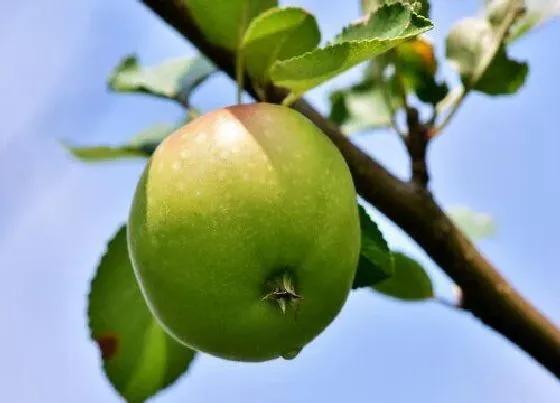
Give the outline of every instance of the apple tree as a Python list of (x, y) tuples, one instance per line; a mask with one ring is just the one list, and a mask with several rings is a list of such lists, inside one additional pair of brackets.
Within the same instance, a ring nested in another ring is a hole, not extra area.
[[(489, 217), (462, 207), (444, 211), (430, 189), (429, 144), (441, 135), (471, 92), (491, 96), (514, 95), (529, 75), (528, 63), (511, 58), (507, 47), (550, 18), (553, 13), (541, 3), (518, 0), (485, 0), (480, 14), (458, 20), (447, 34), (443, 58), (439, 61), (429, 35), (437, 21), (431, 21), (429, 0), (360, 0), (363, 15), (340, 29), (339, 34), (323, 42), (316, 18), (298, 6), (285, 6), (274, 0), (144, 0), (139, 1), (199, 50), (198, 57), (167, 60), (156, 66), (145, 66), (132, 54), (123, 58), (107, 79), (111, 92), (140, 93), (178, 103), (185, 109), (182, 120), (149, 128), (121, 146), (68, 147), (71, 153), (87, 163), (139, 157), (146, 160), (146, 174), (140, 179), (127, 226), (116, 229), (95, 271), (87, 304), (91, 337), (100, 350), (104, 372), (118, 394), (130, 402), (143, 402), (184, 375), (200, 350), (233, 360), (297, 359), (297, 350), (313, 340), (338, 313), (351, 289), (368, 289), (391, 298), (413, 302), (438, 298), (422, 265), (403, 252), (392, 249), (368, 211), (377, 210), (406, 232), (456, 284), (457, 295), (448, 305), (460, 312), (469, 313), (524, 351), (554, 375), (560, 378), (560, 330), (524, 298), (477, 249), (475, 239), (491, 235), (496, 227)], [(410, 160), (410, 177), (400, 179), (353, 142), (355, 134), (389, 128), (402, 140)], [(191, 103), (191, 94), (218, 70), (228, 74), (237, 88), (239, 106), (227, 105), (217, 111), (203, 111)], [(361, 80), (330, 93), (330, 113), (324, 116), (305, 99), (305, 93), (355, 67), (362, 68)], [(253, 274), (270, 262), (287, 270), (275, 273), (261, 289)], [(453, 67), (458, 75), (455, 81), (441, 73), (444, 65)], [(232, 320), (244, 323), (235, 340)], [(255, 100), (243, 103), (244, 94)], [(248, 329), (254, 338), (246, 341)], [(255, 300), (246, 304), (249, 293)]]

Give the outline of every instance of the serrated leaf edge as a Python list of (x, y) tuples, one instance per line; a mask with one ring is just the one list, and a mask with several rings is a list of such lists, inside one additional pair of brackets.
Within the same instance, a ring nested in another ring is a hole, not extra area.
[[(351, 29), (356, 26), (363, 25), (367, 25), (371, 17), (378, 12), (381, 8), (388, 8), (396, 6), (401, 6), (404, 8), (409, 10), (411, 14), (411, 17), (415, 17), (417, 18), (427, 25), (428, 30), (433, 28), (433, 22), (428, 18), (416, 12), (409, 3), (406, 3), (399, 1), (392, 3), (385, 3), (379, 6), (374, 10), (370, 11), (368, 14), (361, 17), (360, 21), (352, 23), (343, 27), (341, 32), (336, 35), (332, 40), (335, 40), (344, 34), (347, 30)], [(406, 31), (412, 22), (412, 18), (410, 18), (408, 24), (402, 29), (401, 34)], [(400, 35), (391, 39), (391, 40), (403, 37), (407, 37), (412, 35)], [(424, 32), (413, 35), (411, 36), (419, 35)], [(355, 42), (353, 41), (341, 41), (344, 42)]]
[[(214, 64), (200, 54), (190, 57), (186, 55), (169, 58), (157, 64), (151, 65), (144, 65), (140, 63), (137, 53), (131, 53), (124, 56), (112, 70), (107, 80), (107, 85), (110, 90), (118, 94), (144, 94), (156, 98), (179, 101), (182, 91), (180, 91), (174, 96), (164, 92), (155, 92), (148, 89), (143, 79), (141, 80), (141, 85), (133, 88), (118, 89), (116, 85), (117, 78), (119, 74), (133, 73), (142, 74), (149, 74), (163, 66), (181, 61), (194, 63), (199, 59), (205, 59), (212, 64)], [(215, 69), (205, 76), (193, 81), (191, 91), (197, 88), (203, 82), (218, 71)], [(125, 66), (129, 63), (132, 63), (131, 66)], [(130, 71), (131, 68), (135, 70)]]
[[(430, 30), (433, 26), (420, 28), (419, 32), (410, 34), (397, 36), (390, 39), (377, 39), (375, 38), (363, 40), (350, 40), (333, 43), (328, 44), (323, 47), (314, 49), (314, 50), (305, 52), (300, 55), (285, 60), (277, 61), (272, 66), (288, 64), (297, 60), (302, 59), (315, 52), (322, 51), (357, 43), (361, 44), (382, 43), (386, 43), (397, 42), (420, 34)], [(424, 17), (418, 16), (425, 19)]]

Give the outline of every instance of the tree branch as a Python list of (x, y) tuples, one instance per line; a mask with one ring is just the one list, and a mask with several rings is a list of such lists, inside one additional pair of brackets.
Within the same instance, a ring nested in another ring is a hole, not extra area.
[[(483, 322), (509, 339), (560, 378), (560, 331), (543, 315), (518, 294), (451, 221), (426, 190), (400, 180), (348, 140), (337, 126), (324, 117), (303, 99), (299, 99), (291, 106), (312, 120), (333, 142), (340, 150), (351, 170), (356, 188), (360, 195), (408, 233), (463, 290), (463, 309), (470, 311)], [(184, 0), (142, 0), (148, 7), (184, 36), (221, 69), (235, 80), (235, 55), (209, 43), (192, 20)], [(267, 100), (278, 103), (284, 99), (286, 91), (270, 86), (267, 90)], [(254, 95), (249, 78), (245, 76), (245, 88)]]
[(419, 122), (418, 109), (411, 107), (406, 107), (408, 134), (405, 139), (405, 143), (411, 162), (411, 182), (421, 188), (426, 188), (429, 180), (429, 176), (426, 159), (427, 148), (430, 138), (428, 135), (428, 128)]

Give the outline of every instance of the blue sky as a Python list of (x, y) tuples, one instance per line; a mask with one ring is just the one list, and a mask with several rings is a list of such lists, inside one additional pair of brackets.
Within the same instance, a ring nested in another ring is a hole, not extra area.
[[(134, 0), (63, 0), (56, 8), (47, 0), (0, 2), (0, 107), (3, 124), (0, 136), (0, 331), (0, 401), (23, 403), (119, 402), (101, 371), (98, 351), (88, 338), (85, 313), (89, 281), (106, 241), (125, 218), (142, 162), (126, 162), (107, 165), (83, 165), (71, 159), (59, 144), (60, 138), (84, 144), (121, 142), (149, 124), (176, 119), (181, 114), (177, 106), (140, 97), (111, 95), (105, 88), (105, 77), (125, 53), (136, 52), (149, 65), (170, 57), (192, 52), (192, 48)], [(187, 377), (153, 400), (159, 402), (283, 402), (300, 403), (317, 401), (463, 403), (471, 402), (556, 403), (560, 395), (560, 383), (520, 351), (469, 316), (432, 303), (402, 304), (362, 291), (353, 294), (337, 320), (294, 361), (247, 364), (227, 362), (204, 355), (198, 358)], [(430, 151), (433, 187), (443, 205), (459, 203), (493, 214), (499, 225), (499, 235), (479, 244), (484, 252), (529, 299), (560, 324), (560, 271), (558, 263), (560, 191), (558, 185), (560, 140), (557, 119), (560, 89), (560, 57), (556, 51), (560, 24), (551, 22), (512, 48), (515, 57), (529, 60), (531, 70), (525, 87), (514, 97), (493, 99), (473, 94), (443, 136), (434, 142)], [(317, 14), (325, 39), (358, 15), (357, 1), (325, 8), (323, 0), (285, 1), (283, 4), (300, 4)], [(407, 159), (397, 138), (386, 133), (359, 137), (355, 141), (400, 174), (407, 171)], [(475, 13), (480, 1), (433, 1), (436, 44), (457, 17)], [(194, 102), (204, 110), (233, 103), (235, 91), (225, 78), (220, 76), (197, 92)], [(381, 223), (392, 247), (404, 249), (428, 265), (441, 293), (449, 292), (449, 282), (399, 230), (381, 218)], [(343, 84), (356, 75), (354, 71), (313, 91), (310, 97), (322, 110), (326, 110), (327, 89)]]

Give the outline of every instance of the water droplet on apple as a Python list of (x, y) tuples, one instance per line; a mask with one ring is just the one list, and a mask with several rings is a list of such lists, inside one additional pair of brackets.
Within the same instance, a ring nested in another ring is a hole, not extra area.
[(302, 348), (299, 348), (292, 350), (281, 354), (281, 357), (286, 360), (291, 360), (295, 359), (298, 354), (302, 351)]

